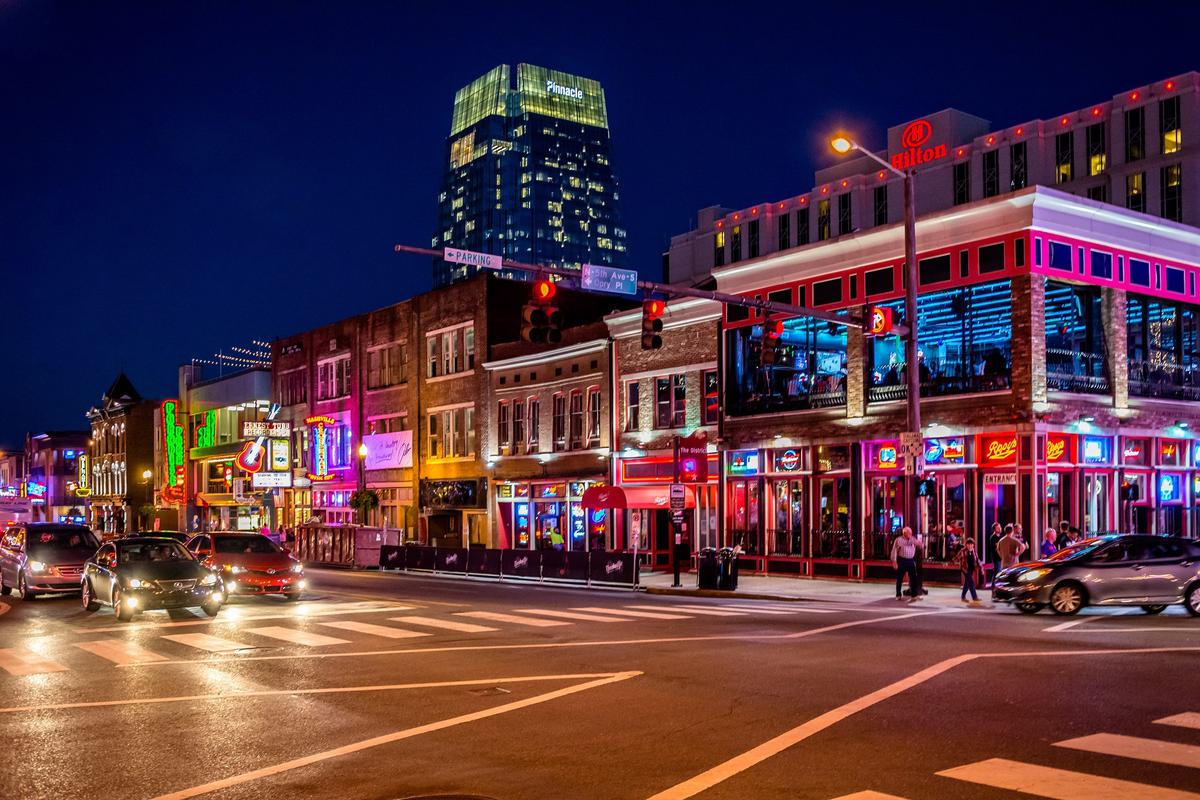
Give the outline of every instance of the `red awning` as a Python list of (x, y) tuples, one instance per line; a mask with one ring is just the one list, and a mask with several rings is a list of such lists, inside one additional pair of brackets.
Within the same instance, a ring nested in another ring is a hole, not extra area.
[[(656, 486), (620, 487), (591, 487), (584, 494), (582, 504), (588, 508), (670, 509), (669, 483)], [(696, 507), (695, 495), (691, 486), (685, 486), (685, 507), (692, 508)]]

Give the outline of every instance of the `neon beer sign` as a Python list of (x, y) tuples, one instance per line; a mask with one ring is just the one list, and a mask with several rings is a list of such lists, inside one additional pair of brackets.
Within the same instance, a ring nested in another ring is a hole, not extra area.
[(901, 144), (904, 149), (891, 156), (891, 163), (897, 170), (907, 170), (945, 157), (948, 151), (945, 142), (929, 147), (925, 146), (932, 134), (932, 126), (927, 120), (921, 119), (913, 122), (906, 126), (901, 135)]
[(1010, 436), (990, 438), (982, 438), (983, 447), (981, 449), (983, 453), (983, 461), (989, 465), (995, 465), (1015, 463), (1018, 444), (1016, 434)]

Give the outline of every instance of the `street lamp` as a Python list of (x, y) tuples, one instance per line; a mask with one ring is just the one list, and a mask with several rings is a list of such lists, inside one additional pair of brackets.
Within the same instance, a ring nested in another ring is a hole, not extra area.
[[(918, 269), (916, 256), (914, 174), (911, 169), (901, 170), (845, 136), (838, 135), (830, 141), (833, 151), (843, 155), (856, 150), (876, 162), (888, 171), (902, 178), (904, 199), (905, 319), (907, 330), (903, 332), (905, 345), (907, 412), (907, 439), (911, 442), (915, 436), (922, 449), (920, 403), (920, 371), (917, 336), (918, 332), (917, 297)], [(919, 534), (922, 530), (919, 498), (916, 493), (920, 476), (921, 456), (914, 457), (911, 452), (906, 455), (906, 463), (912, 463), (909, 495), (911, 500), (913, 529)]]

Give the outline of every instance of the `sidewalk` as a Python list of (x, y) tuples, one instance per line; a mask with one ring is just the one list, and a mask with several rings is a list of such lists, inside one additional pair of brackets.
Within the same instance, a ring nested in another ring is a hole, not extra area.
[[(648, 593), (750, 599), (766, 599), (784, 601), (814, 601), (856, 604), (903, 605), (907, 603), (895, 599), (893, 582), (876, 582), (866, 583), (840, 580), (750, 575), (740, 575), (737, 589), (733, 591), (701, 590), (697, 588), (697, 576), (695, 572), (681, 575), (682, 588), (671, 588), (672, 574), (668, 572), (641, 572), (640, 583)], [(960, 601), (960, 588), (928, 586), (928, 593), (920, 604), (944, 607), (967, 607)], [(978, 590), (982, 605), (990, 605), (990, 590)]]

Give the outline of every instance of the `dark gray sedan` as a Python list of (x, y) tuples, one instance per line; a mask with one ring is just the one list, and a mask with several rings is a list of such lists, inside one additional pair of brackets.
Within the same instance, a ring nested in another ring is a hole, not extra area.
[(1024, 563), (1000, 572), (995, 581), (995, 600), (1012, 603), (1023, 613), (1035, 613), (1048, 605), (1055, 614), (1071, 615), (1088, 605), (1139, 606), (1150, 615), (1160, 613), (1168, 605), (1182, 603), (1193, 616), (1200, 616), (1200, 542), (1181, 538), (1143, 535), (1111, 535), (1087, 539), (1044, 560)]

